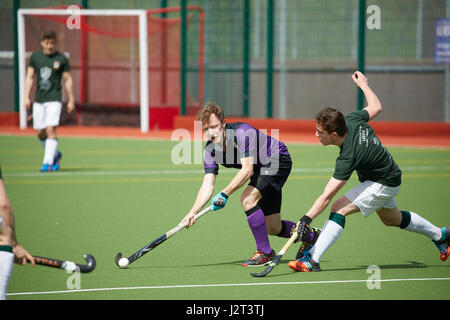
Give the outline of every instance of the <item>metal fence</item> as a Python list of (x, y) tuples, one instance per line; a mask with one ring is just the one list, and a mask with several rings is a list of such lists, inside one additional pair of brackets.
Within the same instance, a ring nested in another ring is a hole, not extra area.
[[(92, 9), (109, 8), (150, 9), (160, 7), (200, 5), (205, 12), (204, 101), (213, 101), (224, 107), (226, 114), (236, 116), (290, 118), (312, 118), (319, 108), (329, 105), (338, 107), (345, 112), (353, 111), (364, 103), (350, 77), (352, 70), (361, 69), (368, 75), (370, 85), (378, 95), (385, 108), (379, 119), (398, 121), (448, 121), (449, 87), (448, 66), (434, 64), (434, 41), (435, 23), (437, 19), (449, 18), (450, 0), (374, 0), (369, 4), (362, 0), (156, 0), (113, 1), (99, 0), (70, 1), (52, 0), (43, 1), (16, 0), (23, 7), (42, 7), (82, 3)], [(186, 86), (196, 92), (198, 72), (197, 60), (196, 25), (190, 25), (183, 54), (186, 62)], [(0, 0), (0, 43), (2, 52), (14, 52), (13, 21), (13, 1)], [(14, 110), (13, 65), (11, 58), (2, 57), (0, 61), (0, 77), (9, 81), (2, 81), (0, 87), (1, 100), (0, 111)], [(377, 13), (369, 10), (369, 5), (375, 5), (379, 12), (379, 25), (368, 25)]]

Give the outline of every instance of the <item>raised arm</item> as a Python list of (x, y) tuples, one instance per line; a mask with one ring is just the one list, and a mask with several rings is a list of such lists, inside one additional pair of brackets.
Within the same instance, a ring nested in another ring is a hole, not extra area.
[(357, 86), (362, 90), (364, 94), (368, 104), (364, 109), (369, 113), (369, 120), (373, 119), (382, 111), (382, 107), (381, 103), (375, 93), (371, 89), (368, 85), (367, 79), (361, 72), (357, 71), (352, 74), (352, 79)]

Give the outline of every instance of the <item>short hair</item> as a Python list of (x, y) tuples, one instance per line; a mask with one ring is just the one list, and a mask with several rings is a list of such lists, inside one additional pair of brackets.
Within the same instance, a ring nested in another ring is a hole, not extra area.
[(47, 30), (42, 33), (41, 40), (44, 41), (42, 40), (53, 39), (55, 42), (56, 40), (56, 33), (52, 30)]
[(197, 119), (203, 123), (201, 124), (207, 124), (211, 115), (211, 114), (215, 114), (218, 119), (223, 123), (225, 119), (224, 113), (222, 108), (219, 106), (213, 103), (208, 103), (202, 107), (197, 114)]
[(315, 117), (315, 121), (322, 126), (324, 130), (325, 130), (330, 134), (336, 132), (340, 137), (344, 136), (347, 132), (344, 115), (338, 110), (334, 108), (328, 107), (318, 112)]

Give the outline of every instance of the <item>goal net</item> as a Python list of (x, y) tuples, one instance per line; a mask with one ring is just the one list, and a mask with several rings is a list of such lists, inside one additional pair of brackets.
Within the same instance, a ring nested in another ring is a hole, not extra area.
[[(47, 30), (54, 30), (57, 36), (56, 50), (65, 54), (69, 58), (77, 108), (77, 123), (83, 124), (83, 111), (98, 109), (107, 110), (139, 110), (141, 131), (145, 132), (153, 128), (170, 128), (170, 118), (179, 113), (182, 93), (181, 86), (181, 17), (172, 18), (162, 17), (162, 13), (181, 11), (179, 7), (150, 10), (103, 10), (81, 9), (75, 6), (64, 9), (19, 9), (18, 14), (20, 109), (20, 128), (26, 128), (27, 122), (24, 106), (25, 76), (29, 58), (32, 52), (40, 50), (41, 34)], [(202, 105), (203, 99), (203, 15), (201, 8), (197, 6), (187, 7), (188, 13), (186, 27), (192, 29), (197, 36), (192, 41), (198, 47), (188, 57), (191, 66), (185, 92), (185, 101), (187, 109), (195, 109)], [(35, 97), (32, 91), (30, 98)]]

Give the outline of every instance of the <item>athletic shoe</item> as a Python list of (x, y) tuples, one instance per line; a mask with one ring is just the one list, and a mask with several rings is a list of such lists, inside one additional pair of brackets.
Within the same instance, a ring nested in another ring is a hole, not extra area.
[(450, 227), (443, 227), (442, 229), (441, 227), (442, 234), (443, 236), (441, 240), (437, 241), (433, 241), (433, 242), (439, 250), (440, 252), (440, 259), (445, 262), (450, 254)]
[(241, 266), (261, 266), (265, 265), (269, 263), (274, 259), (275, 255), (275, 251), (273, 249), (270, 254), (266, 254), (260, 251), (256, 251), (252, 257), (242, 263)]
[(301, 258), (308, 252), (309, 252), (316, 242), (321, 232), (321, 229), (312, 227), (314, 228), (311, 228), (311, 233), (313, 234), (312, 239), (313, 240), (309, 242), (303, 241), (296, 255), (295, 259), (297, 260)]
[(48, 164), (43, 164), (40, 169), (40, 172), (51, 172), (52, 170), (52, 166)]
[(52, 167), (52, 171), (58, 171), (60, 168), (60, 164), (57, 162), (53, 164)]
[(55, 164), (57, 163), (59, 164), (62, 157), (62, 153), (59, 151), (57, 151), (55, 156), (54, 159), (53, 163)]
[(288, 264), (289, 267), (294, 270), (300, 272), (314, 272), (321, 271), (319, 263), (314, 261), (309, 253), (304, 256), (305, 257), (292, 261), (291, 260)]

